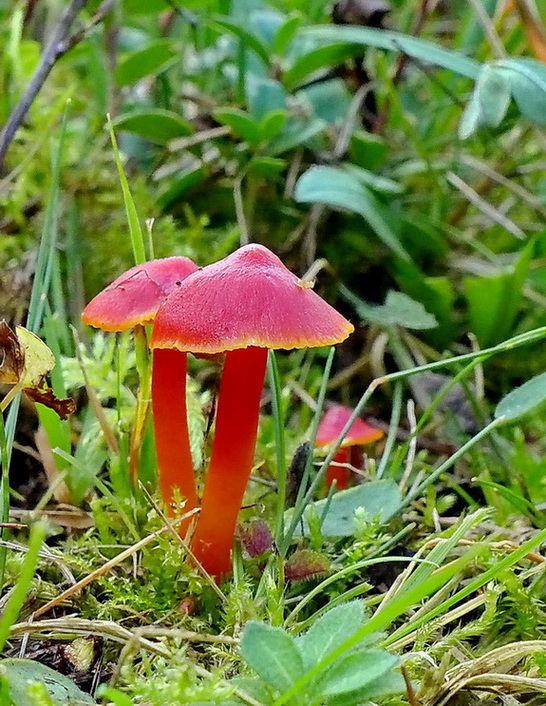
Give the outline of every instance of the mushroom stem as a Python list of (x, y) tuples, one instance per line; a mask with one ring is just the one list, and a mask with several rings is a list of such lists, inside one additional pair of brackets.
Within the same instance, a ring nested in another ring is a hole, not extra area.
[[(152, 378), (152, 400), (155, 440), (158, 464), (159, 481), (163, 500), (170, 514), (173, 514), (172, 504), (178, 491), (181, 499), (185, 500), (184, 513), (194, 509), (198, 504), (188, 430), (186, 400), (186, 384), (187, 354), (174, 349), (155, 349), (153, 355)], [(184, 535), (189, 525), (189, 521), (180, 524), (180, 533)]]
[[(349, 487), (350, 473), (349, 469), (345, 466), (338, 466), (331, 464), (327, 471), (325, 481), (328, 490), (335, 480), (337, 490), (342, 490)], [(351, 455), (350, 452), (350, 447), (341, 447), (333, 458), (333, 464), (349, 464)]]
[(229, 573), (231, 569), (230, 555), (238, 516), (245, 490), (253, 465), (259, 415), (260, 399), (264, 381), (267, 359), (267, 348), (250, 347), (227, 352), (221, 382), (216, 419), (215, 434), (199, 519), (192, 544), (193, 553), (207, 571), (218, 579)]

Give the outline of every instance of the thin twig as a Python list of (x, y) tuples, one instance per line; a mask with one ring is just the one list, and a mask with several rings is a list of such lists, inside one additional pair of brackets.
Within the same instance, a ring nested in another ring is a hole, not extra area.
[(469, 0), (484, 31), (492, 48), (497, 56), (504, 59), (507, 55), (505, 48), (491, 18), (488, 14), (482, 0)]
[[(34, 614), (35, 617), (39, 617), (64, 601), (76, 594), (92, 582), (105, 574), (120, 563), (155, 540), (161, 535), (168, 531), (168, 528), (164, 527), (155, 532), (126, 549), (97, 569), (89, 574), (72, 586), (39, 608)], [(178, 519), (179, 522), (187, 516), (187, 515)]]
[(92, 29), (102, 22), (105, 18), (115, 7), (118, 1), (119, 0), (104, 0), (97, 9), (90, 21), (83, 27), (72, 35), (67, 42), (67, 46), (66, 51), (68, 51), (85, 39), (88, 36)]
[(469, 202), (479, 209), (485, 216), (505, 229), (518, 239), (526, 239), (525, 232), (510, 219), (502, 214), (497, 209), (484, 199), (471, 187), (466, 182), (453, 172), (447, 172), (445, 176), (447, 181), (465, 196)]
[(45, 82), (55, 64), (70, 48), (68, 34), (73, 23), (78, 13), (86, 4), (88, 0), (72, 0), (66, 9), (53, 33), (49, 42), (43, 53), (39, 64), (19, 101), (13, 110), (4, 128), (0, 134), (0, 170), (2, 169), (6, 153), (18, 129), (35, 99)]

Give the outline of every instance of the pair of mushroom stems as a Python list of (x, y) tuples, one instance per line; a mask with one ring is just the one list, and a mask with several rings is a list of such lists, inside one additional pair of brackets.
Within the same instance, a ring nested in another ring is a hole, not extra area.
[[(258, 425), (261, 394), (264, 382), (267, 360), (267, 348), (249, 347), (227, 352), (222, 375), (216, 415), (215, 434), (200, 512), (192, 542), (192, 550), (196, 558), (209, 574), (220, 579), (231, 571), (231, 552), (238, 516), (253, 465)], [(152, 391), (156, 443), (161, 489), (165, 505), (171, 508), (176, 489), (185, 500), (184, 513), (199, 505), (196, 491), (187, 425), (179, 421), (187, 419), (185, 390), (186, 382), (186, 354), (173, 349), (155, 349), (154, 356)], [(189, 525), (190, 520), (181, 523), (181, 533), (185, 533)]]

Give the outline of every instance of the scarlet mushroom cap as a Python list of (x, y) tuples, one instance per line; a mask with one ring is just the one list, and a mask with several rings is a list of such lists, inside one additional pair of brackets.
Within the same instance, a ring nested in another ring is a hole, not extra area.
[(243, 247), (223, 260), (193, 273), (173, 292), (158, 312), (151, 341), (152, 348), (175, 348), (186, 352), (214, 354), (252, 346), (270, 349), (288, 349), (326, 346), (342, 342), (354, 329), (353, 325), (285, 267), (281, 260), (264, 246), (253, 244)]
[[(361, 418), (356, 418), (349, 429), (326, 474), (325, 479), (327, 489), (336, 481), (337, 489), (342, 490), (348, 488), (352, 477), (347, 464), (359, 465), (359, 451), (356, 447), (379, 439), (384, 435), (382, 431), (366, 423)], [(350, 408), (343, 405), (335, 404), (328, 408), (319, 425), (315, 442), (316, 447), (326, 446), (335, 443), (349, 421), (354, 411)]]
[[(337, 404), (333, 404), (327, 410), (322, 418), (318, 428), (315, 443), (317, 447), (325, 446), (334, 443), (340, 435), (352, 415), (354, 410), (343, 405)], [(360, 418), (356, 418), (349, 430), (342, 443), (343, 447), (365, 444), (375, 441), (383, 437), (384, 432), (368, 424)]]
[(82, 317), (85, 324), (111, 332), (125, 331), (133, 328), (137, 325), (146, 325), (153, 321), (159, 308), (169, 293), (189, 275), (200, 268), (188, 258), (179, 256), (150, 260), (131, 268), (117, 278), (103, 290), (85, 307)]

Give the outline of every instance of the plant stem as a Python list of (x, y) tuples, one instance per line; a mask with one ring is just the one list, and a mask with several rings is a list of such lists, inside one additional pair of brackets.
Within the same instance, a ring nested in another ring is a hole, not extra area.
[(137, 325), (134, 329), (135, 351), (140, 384), (137, 395), (135, 419), (130, 441), (129, 460), (129, 469), (132, 482), (135, 486), (139, 475), (141, 450), (150, 408), (151, 382), (148, 355), (147, 339), (145, 326)]
[(78, 13), (86, 4), (88, 0), (72, 0), (65, 11), (53, 33), (49, 42), (43, 53), (39, 64), (19, 101), (12, 112), (4, 128), (0, 134), (0, 169), (2, 168), (6, 153), (18, 129), (56, 62), (70, 47), (68, 39), (68, 33)]
[(268, 359), (268, 373), (269, 385), (272, 396), (272, 406), (275, 429), (277, 476), (277, 508), (276, 529), (275, 534), (277, 543), (281, 541), (284, 531), (284, 516), (286, 501), (287, 479), (286, 456), (284, 429), (284, 417), (282, 407), (281, 387), (279, 373), (274, 351), (270, 351)]
[[(187, 422), (186, 391), (187, 354), (174, 349), (155, 349), (153, 355), (152, 378), (152, 398), (155, 439), (158, 463), (159, 482), (164, 503), (172, 516), (174, 502), (178, 493), (185, 501), (184, 514), (198, 506), (198, 501), (196, 489)], [(190, 520), (180, 524), (180, 533), (184, 535), (189, 526)]]
[(260, 401), (267, 361), (267, 349), (254, 347), (227, 352), (219, 393), (215, 435), (202, 504), (202, 508), (192, 546), (194, 554), (207, 571), (218, 579), (230, 572), (231, 567), (230, 556), (237, 519), (253, 463), (258, 425)]

